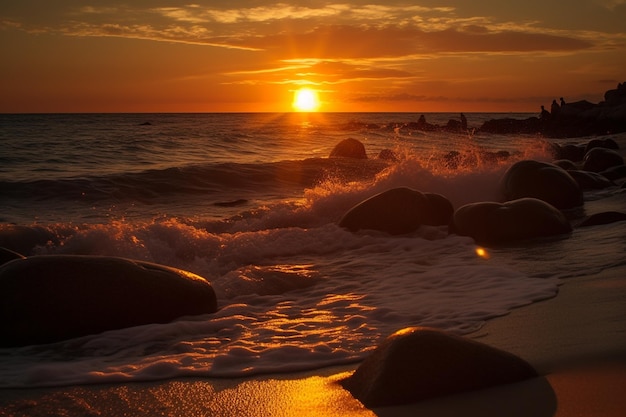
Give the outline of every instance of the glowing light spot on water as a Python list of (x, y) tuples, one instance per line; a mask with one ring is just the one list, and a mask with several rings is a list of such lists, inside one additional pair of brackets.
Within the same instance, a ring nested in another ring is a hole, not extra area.
[(486, 249), (485, 249), (481, 247), (477, 247), (475, 251), (477, 255), (481, 258), (485, 259), (489, 259), (490, 257), (490, 256)]

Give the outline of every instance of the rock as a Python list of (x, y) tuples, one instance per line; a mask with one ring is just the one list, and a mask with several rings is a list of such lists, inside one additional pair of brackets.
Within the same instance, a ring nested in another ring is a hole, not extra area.
[(379, 153), (377, 157), (378, 159), (396, 162), (399, 160), (397, 156), (393, 150), (389, 149), (384, 149), (379, 152)]
[(588, 142), (585, 148), (585, 154), (594, 148), (600, 147), (609, 149), (618, 150), (619, 148), (618, 144), (616, 143), (614, 139), (610, 138), (606, 138), (602, 139), (593, 139)]
[(509, 353), (469, 339), (445, 333), (434, 329), (415, 327), (401, 330), (388, 337), (356, 370), (352, 375), (340, 383), (367, 407), (381, 407), (413, 403), (441, 396), (482, 389), (494, 386), (516, 382), (535, 377), (537, 373), (527, 362)]
[(424, 193), (405, 187), (401, 187), (388, 190), (367, 199), (350, 209), (339, 222), (339, 226), (346, 228), (353, 232), (364, 229), (383, 231), (393, 235), (399, 235), (414, 232), (423, 224), (428, 225), (440, 225), (447, 224), (453, 212), (452, 204), (444, 197), (436, 194)]
[(624, 158), (618, 153), (611, 149), (596, 147), (587, 152), (583, 160), (583, 171), (600, 172), (616, 166), (624, 165)]
[(563, 169), (553, 164), (530, 160), (523, 160), (512, 165), (505, 173), (501, 183), (501, 191), (505, 200), (513, 200), (528, 197), (536, 198), (547, 202), (559, 209), (569, 209), (583, 205), (583, 195), (576, 181)]
[(610, 211), (612, 212), (603, 212), (594, 214), (589, 216), (578, 225), (580, 227), (584, 227), (600, 225), (608, 224), (621, 221), (626, 221), (626, 213), (618, 212)]
[(66, 255), (46, 255), (13, 260), (0, 266), (0, 333), (2, 337), (0, 345), (5, 347), (49, 343), (110, 330), (152, 323), (166, 323), (182, 316), (203, 314), (215, 312), (217, 308), (216, 296), (212, 287), (205, 279), (189, 272), (145, 262), (113, 257)]
[(571, 226), (563, 214), (557, 209), (544, 201), (532, 198), (523, 198), (502, 204), (494, 202), (483, 202), (467, 204), (456, 210), (452, 218), (449, 229), (450, 233), (472, 237), (478, 244), (499, 244), (518, 240), (559, 235), (572, 231)]
[(605, 177), (598, 173), (579, 170), (569, 170), (568, 172), (574, 179), (582, 190), (588, 190), (603, 189), (615, 185), (612, 181), (609, 180)]
[(519, 133), (528, 134), (533, 134), (541, 132), (542, 126), (542, 121), (536, 117), (531, 117), (523, 120), (510, 118), (498, 119), (492, 119), (484, 122), (479, 131), (490, 133), (505, 134)]
[(367, 155), (363, 143), (355, 139), (350, 138), (341, 141), (334, 147), (330, 154), (330, 158), (337, 157), (342, 157), (360, 159), (367, 159)]
[(556, 105), (552, 114), (542, 107), (541, 118), (536, 117), (522, 120), (509, 118), (488, 120), (483, 124), (479, 130), (484, 132), (502, 134), (540, 134), (545, 137), (561, 138), (570, 137), (579, 137), (626, 132), (626, 88), (623, 84), (619, 84), (617, 90), (610, 90), (605, 93), (605, 101), (597, 104), (584, 100), (571, 103), (565, 103), (560, 106)]

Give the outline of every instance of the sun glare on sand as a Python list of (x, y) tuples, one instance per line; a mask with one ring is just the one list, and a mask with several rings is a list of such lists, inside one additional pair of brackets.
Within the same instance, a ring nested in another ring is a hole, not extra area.
[(294, 92), (294, 99), (292, 103), (294, 110), (302, 112), (310, 112), (317, 111), (320, 106), (318, 95), (316, 91), (308, 88), (302, 88)]

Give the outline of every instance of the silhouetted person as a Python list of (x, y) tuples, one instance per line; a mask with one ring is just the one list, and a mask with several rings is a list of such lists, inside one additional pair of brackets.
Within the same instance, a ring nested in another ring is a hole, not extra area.
[(564, 99), (562, 96), (560, 99), (560, 104), (562, 108), (565, 104), (566, 104)]
[(550, 112), (553, 118), (559, 115), (560, 111), (560, 106), (554, 99), (551, 105), (551, 110)]
[(467, 120), (464, 114), (462, 113), (460, 114), (461, 122), (461, 129), (463, 130), (467, 130)]
[(541, 110), (540, 117), (541, 120), (546, 120), (550, 119), (550, 114), (545, 108), (542, 104), (541, 106)]

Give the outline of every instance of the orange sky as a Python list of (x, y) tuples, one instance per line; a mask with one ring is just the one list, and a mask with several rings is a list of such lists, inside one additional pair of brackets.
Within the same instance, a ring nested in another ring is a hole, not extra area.
[(292, 111), (293, 92), (304, 85), (317, 90), (321, 101), (320, 111), (534, 111), (563, 95), (568, 102), (583, 99), (599, 102), (605, 92), (626, 79), (626, 0), (527, 0), (514, 4), (484, 0), (414, 1), (299, 1), (279, 4), (263, 1), (102, 1), (91, 3), (72, 0), (19, 0), (0, 4), (0, 112), (145, 112)]

